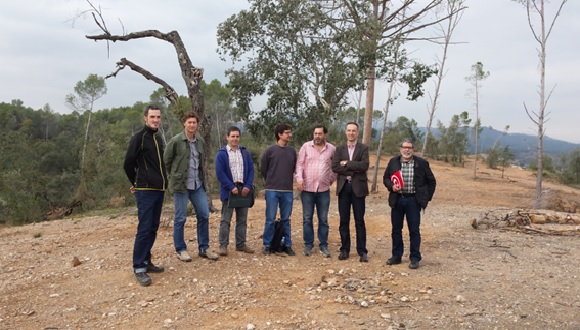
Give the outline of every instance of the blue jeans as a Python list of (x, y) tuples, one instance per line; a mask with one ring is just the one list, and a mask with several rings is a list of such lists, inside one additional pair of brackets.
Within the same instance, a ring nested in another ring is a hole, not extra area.
[(234, 208), (227, 207), (228, 200), (222, 201), (221, 217), (219, 233), (219, 241), (220, 247), (227, 247), (229, 243), (230, 223), (235, 210), (236, 215), (235, 236), (235, 242), (236, 248), (243, 248), (246, 244), (247, 222), (247, 217), (249, 208), (246, 207)]
[(187, 216), (187, 208), (188, 200), (191, 201), (195, 211), (197, 220), (197, 233), (198, 247), (200, 252), (208, 249), (209, 245), (209, 208), (206, 193), (204, 187), (202, 186), (195, 190), (188, 190), (184, 193), (175, 192), (174, 196), (175, 212), (173, 237), (174, 235), (174, 245), (177, 252), (185, 251), (187, 248), (184, 238), (184, 227)]
[(365, 211), (365, 197), (357, 197), (352, 189), (352, 183), (345, 183), (341, 191), (340, 190), (338, 201), (340, 222), (339, 225), (339, 229), (341, 240), (341, 245), (340, 250), (349, 253), (351, 248), (350, 229), (350, 210), (352, 205), (352, 207), (356, 233), (356, 246), (357, 254), (361, 255), (368, 252), (366, 248), (366, 228), (364, 219)]
[(313, 192), (301, 191), (301, 198), (303, 213), (303, 234), (305, 246), (313, 247), (314, 243), (314, 238), (313, 217), (314, 209), (316, 206), (316, 210), (318, 219), (318, 229), (317, 234), (320, 248), (327, 247), (328, 243), (329, 226), (328, 219), (328, 214), (330, 203), (330, 190), (322, 192)]
[(148, 264), (151, 264), (151, 250), (156, 238), (157, 233), (160, 223), (160, 219), (164, 197), (164, 191), (142, 190), (136, 190), (135, 194), (138, 211), (138, 223), (133, 252), (133, 268), (136, 273), (145, 272)]
[(414, 196), (408, 197), (399, 196), (397, 201), (395, 207), (391, 209), (391, 214), (392, 232), (391, 236), (392, 240), (392, 256), (399, 259), (403, 256), (404, 248), (402, 233), (404, 218), (406, 216), (410, 240), (410, 255), (409, 259), (412, 261), (421, 261), (420, 244), (421, 244), (420, 225), (420, 214), (421, 208)]
[(292, 247), (290, 217), (292, 212), (293, 202), (293, 192), (285, 192), (270, 190), (265, 190), (266, 210), (265, 212), (266, 218), (263, 236), (263, 242), (264, 246), (270, 247), (275, 231), (275, 220), (279, 206), (281, 223), (284, 229), (284, 245), (288, 247)]

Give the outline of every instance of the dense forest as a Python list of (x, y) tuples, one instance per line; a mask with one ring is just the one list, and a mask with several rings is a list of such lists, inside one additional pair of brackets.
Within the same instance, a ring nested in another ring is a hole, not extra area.
[[(73, 111), (69, 114), (54, 113), (49, 105), (37, 110), (25, 107), (23, 101), (0, 102), (0, 115), (2, 142), (0, 151), (4, 159), (0, 166), (0, 207), (3, 215), (0, 222), (14, 225), (59, 217), (72, 211), (78, 212), (96, 209), (131, 205), (135, 202), (128, 189), (129, 183), (121, 167), (130, 137), (143, 126), (143, 109), (152, 102), (161, 106), (163, 114), (162, 134), (165, 141), (183, 129), (175, 114), (180, 112), (163, 100), (162, 89), (152, 92), (150, 101), (137, 103), (131, 106), (93, 111)], [(225, 142), (225, 130), (228, 126), (237, 125), (244, 130), (243, 144), (251, 150), (255, 161), (263, 149), (274, 141), (274, 136), (266, 132), (261, 139), (255, 138), (236, 115), (236, 110), (232, 107), (227, 94), (228, 89), (216, 81), (203, 86), (209, 117), (213, 119), (211, 149), (216, 152)], [(343, 139), (341, 128), (337, 126), (332, 128), (331, 138), (336, 143)], [(311, 137), (305, 129), (303, 135), (295, 134), (294, 146), (298, 146)], [(342, 114), (335, 122), (344, 122), (356, 119), (350, 116), (355, 114), (352, 110)]]
[[(125, 107), (63, 114), (54, 113), (49, 106), (36, 110), (24, 106), (23, 101), (0, 102), (0, 116), (2, 143), (0, 150), (4, 160), (0, 165), (0, 208), (2, 212), (1, 223), (15, 225), (59, 217), (72, 211), (77, 212), (131, 205), (135, 202), (128, 189), (129, 183), (122, 169), (123, 159), (129, 139), (143, 124), (143, 110), (149, 102), (159, 104), (163, 112), (163, 123), (162, 132), (166, 140), (183, 129), (175, 114), (179, 112), (164, 102), (162, 90), (152, 92), (150, 100)], [(242, 143), (250, 149), (256, 162), (263, 149), (274, 141), (271, 128), (257, 134), (250, 130), (251, 125), (241, 120), (232, 104), (228, 88), (215, 81), (203, 85), (207, 112), (212, 121), (212, 133), (211, 150), (216, 151), (225, 143), (224, 133), (227, 126), (236, 125), (243, 129)], [(469, 148), (469, 121), (465, 113), (453, 117), (448, 125), (439, 122), (440, 135), (430, 149), (430, 154), (442, 160), (461, 164)], [(388, 123), (383, 139), (383, 154), (396, 154), (398, 141), (407, 136), (420, 142), (424, 137), (416, 122), (402, 116)], [(558, 167), (548, 166), (544, 169), (551, 177), (577, 186), (580, 182), (580, 148), (561, 157)], [(365, 109), (357, 112), (353, 107), (341, 111), (328, 121), (330, 142), (337, 144), (343, 141), (343, 125), (349, 121), (360, 121)], [(488, 149), (488, 166), (495, 167), (508, 166), (513, 157), (507, 145), (496, 150)], [(295, 132), (293, 144), (297, 148), (304, 142), (311, 139), (309, 128), (303, 127)], [(91, 118), (87, 141), (85, 137), (89, 115)], [(86, 148), (83, 162), (82, 153), (86, 142)], [(374, 142), (372, 147), (376, 150), (378, 142)]]

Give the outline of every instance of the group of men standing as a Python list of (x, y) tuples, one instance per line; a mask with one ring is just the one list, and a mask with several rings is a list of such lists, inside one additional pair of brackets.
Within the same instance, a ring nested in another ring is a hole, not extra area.
[[(368, 262), (368, 251), (366, 247), (365, 199), (369, 192), (368, 188), (369, 148), (358, 141), (358, 123), (350, 122), (346, 126), (346, 143), (336, 147), (326, 141), (327, 127), (317, 124), (313, 131), (313, 139), (303, 144), (298, 154), (290, 144), (292, 137), (292, 127), (286, 124), (278, 124), (274, 131), (276, 143), (265, 150), (260, 160), (260, 172), (264, 180), (266, 207), (262, 254), (267, 255), (273, 252), (277, 215), (283, 230), (282, 244), (284, 252), (291, 256), (296, 254), (292, 248), (291, 218), (294, 196), (294, 179), (300, 192), (303, 212), (304, 256), (311, 256), (315, 243), (313, 219), (315, 209), (318, 220), (317, 236), (322, 257), (332, 257), (328, 248), (330, 187), (336, 180), (340, 221), (339, 228), (341, 242), (339, 260), (348, 260), (351, 248), (350, 229), (351, 209), (354, 220), (356, 235), (356, 250), (360, 262)], [(215, 260), (219, 256), (209, 249), (209, 208), (204, 177), (204, 140), (196, 134), (200, 118), (193, 112), (188, 112), (182, 118), (184, 130), (171, 139), (165, 148), (158, 134), (162, 114), (157, 106), (148, 106), (144, 114), (145, 126), (131, 138), (124, 164), (124, 169), (132, 185), (130, 189), (136, 196), (139, 220), (133, 254), (133, 268), (137, 280), (143, 287), (152, 284), (148, 273), (164, 272), (163, 267), (154, 265), (151, 260), (151, 251), (159, 226), (164, 193), (167, 188), (172, 191), (175, 205), (174, 230), (174, 244), (178, 260), (186, 262), (191, 261), (184, 238), (184, 225), (186, 220), (188, 200), (193, 204), (197, 220), (198, 256)], [(420, 210), (425, 208), (435, 192), (435, 178), (426, 160), (413, 155), (413, 141), (406, 139), (401, 144), (401, 155), (391, 159), (384, 174), (383, 181), (389, 192), (392, 228), (392, 257), (386, 261), (390, 265), (401, 263), (403, 252), (402, 227), (406, 216), (410, 239), (410, 268), (418, 268), (420, 257)], [(232, 196), (253, 194), (254, 168), (250, 152), (240, 145), (240, 128), (230, 127), (226, 134), (227, 144), (218, 151), (215, 161), (215, 172), (220, 185), (221, 215), (219, 235), (219, 255), (227, 256), (231, 218), (236, 213), (235, 242), (236, 252), (255, 253), (246, 243), (248, 207), (228, 207), (228, 201)], [(404, 185), (397, 180), (393, 183), (392, 176), (398, 172)]]

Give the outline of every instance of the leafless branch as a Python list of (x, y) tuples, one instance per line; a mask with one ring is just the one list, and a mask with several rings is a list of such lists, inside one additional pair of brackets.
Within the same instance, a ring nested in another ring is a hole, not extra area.
[(172, 87), (168, 83), (154, 75), (154, 74), (140, 66), (130, 61), (123, 57), (117, 64), (117, 69), (112, 73), (106, 76), (105, 78), (116, 77), (117, 73), (124, 69), (124, 68), (128, 66), (132, 70), (141, 74), (145, 79), (150, 80), (160, 85), (165, 89), (166, 97), (172, 104), (176, 104), (178, 95)]

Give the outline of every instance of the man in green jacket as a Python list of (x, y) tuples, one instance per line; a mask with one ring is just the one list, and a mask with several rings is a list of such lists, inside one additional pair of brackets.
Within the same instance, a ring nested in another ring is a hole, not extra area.
[(199, 118), (195, 112), (191, 111), (184, 114), (181, 119), (185, 129), (169, 141), (164, 154), (164, 161), (169, 174), (169, 188), (173, 193), (175, 207), (174, 226), (174, 244), (178, 259), (185, 262), (193, 261), (188, 253), (184, 237), (184, 227), (187, 216), (187, 204), (190, 200), (196, 212), (197, 224), (198, 256), (216, 261), (219, 255), (209, 250), (209, 208), (204, 180), (204, 170), (203, 165), (204, 139), (195, 134), (199, 123)]

